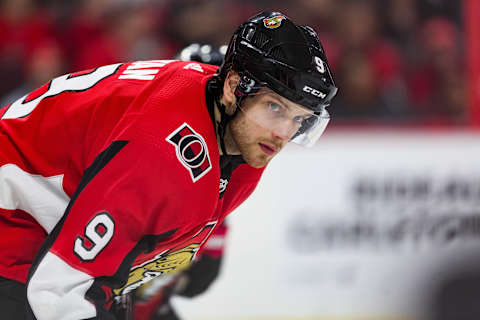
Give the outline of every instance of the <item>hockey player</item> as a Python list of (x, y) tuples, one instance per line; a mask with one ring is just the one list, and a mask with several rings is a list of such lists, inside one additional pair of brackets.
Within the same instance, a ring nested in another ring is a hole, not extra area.
[(266, 12), (253, 17), (240, 26), (231, 39), (224, 63), (216, 74), (216, 67), (199, 63), (167, 60), (145, 61), (105, 66), (56, 78), (40, 88), (0, 110), (0, 250), (0, 301), (3, 319), (116, 319), (109, 310), (113, 303), (152, 279), (185, 268), (222, 220), (249, 196), (256, 186), (265, 166), (290, 141), (310, 147), (320, 137), (329, 119), (326, 109), (336, 92), (325, 54), (315, 32), (309, 27), (297, 25), (280, 12)]

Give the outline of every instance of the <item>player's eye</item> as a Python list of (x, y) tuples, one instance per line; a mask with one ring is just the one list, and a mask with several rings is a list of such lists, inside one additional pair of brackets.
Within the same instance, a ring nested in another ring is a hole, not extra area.
[(271, 102), (269, 102), (268, 105), (269, 109), (274, 112), (279, 112), (281, 108), (278, 104)]
[(303, 116), (295, 116), (294, 118), (293, 116), (293, 121), (295, 122), (302, 123), (305, 119), (305, 117)]

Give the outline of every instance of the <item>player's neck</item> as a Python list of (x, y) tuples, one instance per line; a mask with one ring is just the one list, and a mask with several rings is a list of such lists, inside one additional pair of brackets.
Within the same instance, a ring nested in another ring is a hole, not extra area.
[[(225, 134), (223, 138), (226, 151), (227, 154), (232, 155), (239, 155), (240, 153), (234, 140), (232, 136), (231, 130), (230, 127), (230, 123), (228, 123), (226, 127)], [(215, 122), (217, 134), (217, 140), (218, 148), (220, 155), (223, 155), (223, 151), (221, 145), (219, 133), (218, 126), (221, 121), (222, 115), (218, 107), (216, 102), (215, 101), (214, 110)], [(225, 103), (222, 101), (221, 99), (221, 103)], [(228, 106), (227, 108), (227, 113), (228, 111)]]

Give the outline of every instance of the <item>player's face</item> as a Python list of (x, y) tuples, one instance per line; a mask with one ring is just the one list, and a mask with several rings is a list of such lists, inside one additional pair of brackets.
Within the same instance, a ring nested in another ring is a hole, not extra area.
[(246, 162), (252, 166), (257, 168), (265, 166), (290, 140), (298, 130), (303, 120), (311, 115), (308, 110), (288, 100), (268, 89), (263, 89), (258, 93), (251, 97), (247, 97), (242, 104), (241, 109), (231, 122), (230, 127), (232, 138)]

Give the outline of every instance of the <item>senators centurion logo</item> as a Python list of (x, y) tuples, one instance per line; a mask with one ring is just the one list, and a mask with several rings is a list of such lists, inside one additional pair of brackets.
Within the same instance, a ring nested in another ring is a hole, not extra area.
[(176, 247), (164, 251), (147, 260), (142, 259), (142, 263), (134, 264), (130, 271), (128, 279), (125, 285), (118, 289), (113, 289), (113, 295), (118, 296), (132, 291), (153, 279), (159, 276), (166, 276), (175, 274), (189, 267), (200, 248), (210, 236), (218, 221), (214, 221), (208, 223), (189, 239)]
[(195, 182), (205, 175), (212, 167), (207, 146), (202, 136), (193, 130), (187, 123), (183, 123), (182, 125), (169, 135), (166, 139), (168, 142), (175, 146), (177, 157), (181, 163), (190, 173), (193, 182)]
[(285, 18), (285, 16), (279, 15), (271, 18), (269, 18), (263, 19), (264, 26), (269, 29), (273, 29), (278, 28), (281, 24), (282, 20), (286, 19)]

